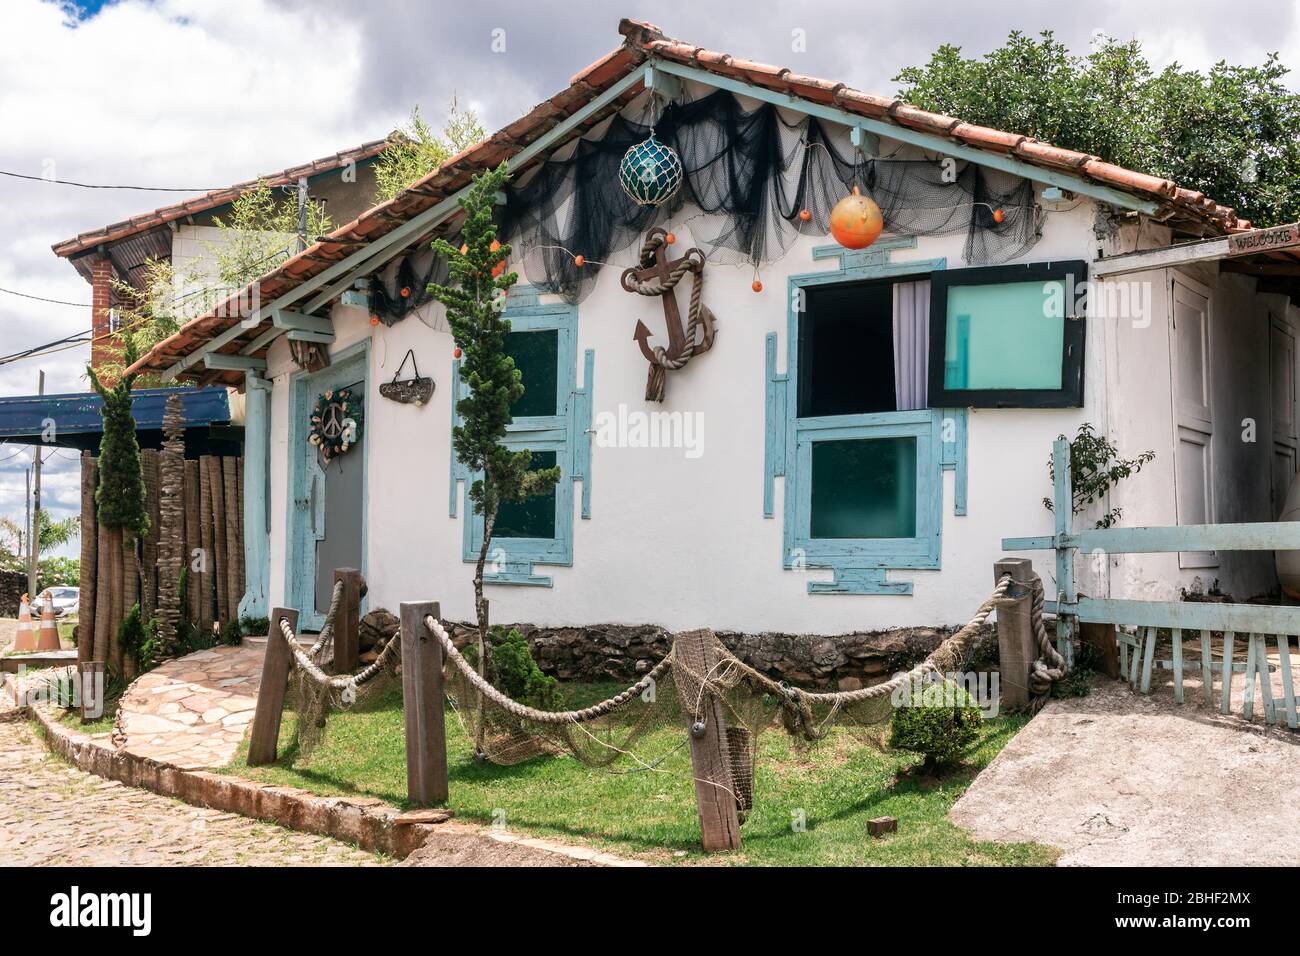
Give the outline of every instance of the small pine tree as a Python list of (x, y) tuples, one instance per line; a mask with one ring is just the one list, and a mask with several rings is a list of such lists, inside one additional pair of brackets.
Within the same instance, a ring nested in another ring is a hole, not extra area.
[(434, 252), (449, 262), (449, 284), (430, 283), (429, 294), (443, 304), (455, 343), (462, 351), (461, 379), (469, 386), (469, 394), (456, 405), (464, 424), (453, 428), (453, 448), (462, 465), (483, 476), (473, 482), (468, 494), (476, 513), (483, 515), (483, 532), (474, 578), (480, 668), (485, 660), (488, 635), (487, 606), (483, 596), (483, 574), (498, 509), (503, 501), (515, 502), (550, 492), (560, 479), (560, 467), (532, 471), (530, 450), (512, 451), (501, 443), (512, 420), (510, 408), (524, 393), (521, 373), (503, 348), (512, 323), (503, 316), (508, 291), (518, 278), (515, 272), (493, 275), (510, 253), (510, 246), (497, 242), (492, 215), (496, 196), (508, 179), (506, 163), (476, 176), (460, 204), (465, 213), (460, 248), (440, 238), (433, 242)]
[[(99, 460), (99, 483), (95, 494), (98, 521), (107, 528), (122, 530), (134, 538), (147, 534), (149, 523), (139, 446), (136, 435), (136, 426), (132, 413), (131, 389), (136, 377), (133, 373), (122, 375), (115, 384), (105, 385), (93, 367), (87, 368), (90, 381), (103, 402), (101, 413), (103, 424)], [(129, 347), (123, 361), (126, 367), (132, 364), (137, 356)]]

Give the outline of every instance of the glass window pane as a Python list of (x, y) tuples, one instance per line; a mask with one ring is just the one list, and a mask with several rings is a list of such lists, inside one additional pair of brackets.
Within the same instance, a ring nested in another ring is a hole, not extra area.
[(891, 283), (860, 283), (805, 289), (805, 310), (799, 319), (798, 368), (799, 384), (798, 417), (811, 417), (896, 411), (893, 324), (893, 292)]
[(912, 538), (916, 536), (917, 491), (916, 484), (917, 443), (913, 436), (881, 439), (818, 441), (812, 443), (811, 538)]
[(1065, 300), (1063, 280), (952, 286), (947, 291), (946, 339), (944, 387), (951, 389), (1058, 389), (1062, 387), (1062, 359), (1064, 344), (1064, 316), (1056, 314)]
[[(522, 538), (551, 539), (555, 538), (556, 516), (556, 493), (554, 487), (547, 494), (534, 496), (519, 502), (503, 502), (499, 508), (493, 532), (493, 538)], [(536, 470), (553, 467), (556, 463), (556, 452), (552, 451), (532, 452), (531, 459), (531, 469)]]
[(504, 346), (506, 354), (512, 357), (522, 373), (525, 392), (512, 406), (511, 413), (514, 417), (557, 415), (558, 329), (534, 331), (512, 331), (506, 335)]

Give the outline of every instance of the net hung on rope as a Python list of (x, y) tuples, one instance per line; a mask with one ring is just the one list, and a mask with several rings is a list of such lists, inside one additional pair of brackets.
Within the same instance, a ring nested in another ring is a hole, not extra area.
[[(741, 818), (754, 806), (754, 774), (761, 735), (779, 729), (808, 746), (824, 740), (835, 726), (859, 734), (872, 745), (880, 745), (882, 726), (892, 713), (896, 693), (916, 686), (943, 682), (946, 675), (968, 669), (975, 643), (993, 610), (1004, 601), (1011, 579), (1005, 575), (968, 623), (947, 638), (917, 666), (882, 683), (851, 691), (810, 692), (775, 680), (736, 657), (712, 632), (703, 632), (703, 654), (682, 654), (679, 643), (639, 680), (613, 696), (581, 708), (564, 711), (543, 710), (512, 699), (488, 682), (457, 649), (441, 622), (429, 615), (424, 624), (443, 646), (446, 693), (469, 738), (480, 742), (483, 757), (496, 764), (511, 765), (540, 756), (567, 754), (589, 766), (616, 773), (664, 772), (668, 758), (688, 747), (692, 733), (702, 732), (710, 713), (720, 713), (730, 785)], [(690, 662), (701, 660), (714, 662), (704, 667)], [(669, 727), (673, 733), (654, 733)]]

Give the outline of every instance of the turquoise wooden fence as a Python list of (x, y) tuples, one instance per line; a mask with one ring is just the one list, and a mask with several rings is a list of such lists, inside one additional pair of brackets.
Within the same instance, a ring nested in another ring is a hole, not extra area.
[[(1171, 553), (1195, 551), (1255, 551), (1300, 550), (1300, 521), (1074, 530), (1070, 481), (1070, 451), (1068, 442), (1058, 438), (1053, 449), (1055, 534), (1047, 536), (1002, 539), (1005, 551), (1054, 550), (1058, 600), (1047, 602), (1047, 611), (1055, 612), (1058, 649), (1072, 666), (1073, 636), (1078, 622), (1110, 624), (1116, 628), (1122, 674), (1143, 693), (1149, 693), (1154, 669), (1172, 670), (1176, 702), (1184, 702), (1184, 675), (1200, 674), (1204, 702), (1211, 705), (1217, 697), (1222, 713), (1230, 711), (1233, 673), (1244, 674), (1242, 713), (1249, 718), (1255, 713), (1257, 680), (1259, 701), (1266, 723), (1276, 723), (1281, 712), (1290, 728), (1297, 728), (1297, 708), (1290, 662), (1292, 643), (1300, 633), (1300, 607), (1190, 602), (1165, 602), (1079, 597), (1074, 580), (1074, 551), (1081, 549), (1088, 553)], [(1172, 655), (1169, 660), (1155, 660), (1156, 638), (1160, 628), (1171, 633)], [(1275, 700), (1270, 675), (1280, 671), (1282, 685), (1281, 700)], [(1184, 640), (1199, 636), (1199, 654), (1185, 654)], [(1212, 633), (1222, 633), (1222, 655), (1214, 659)], [(1268, 662), (1268, 645), (1271, 638), (1279, 654), (1276, 668)], [(1212, 680), (1217, 674), (1221, 685), (1216, 696)]]

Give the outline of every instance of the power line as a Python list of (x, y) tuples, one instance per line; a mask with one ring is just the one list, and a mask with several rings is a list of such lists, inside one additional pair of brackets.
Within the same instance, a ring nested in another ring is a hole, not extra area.
[(129, 190), (140, 191), (165, 192), (202, 193), (212, 192), (226, 187), (201, 188), (177, 187), (164, 187), (110, 184), (90, 184), (81, 182), (64, 180), (0, 170), (0, 175), (21, 179), (91, 189)]
[(78, 307), (89, 308), (93, 307), (92, 303), (75, 302), (44, 297), (5, 288), (0, 288), (0, 292), (29, 299), (51, 303)]

